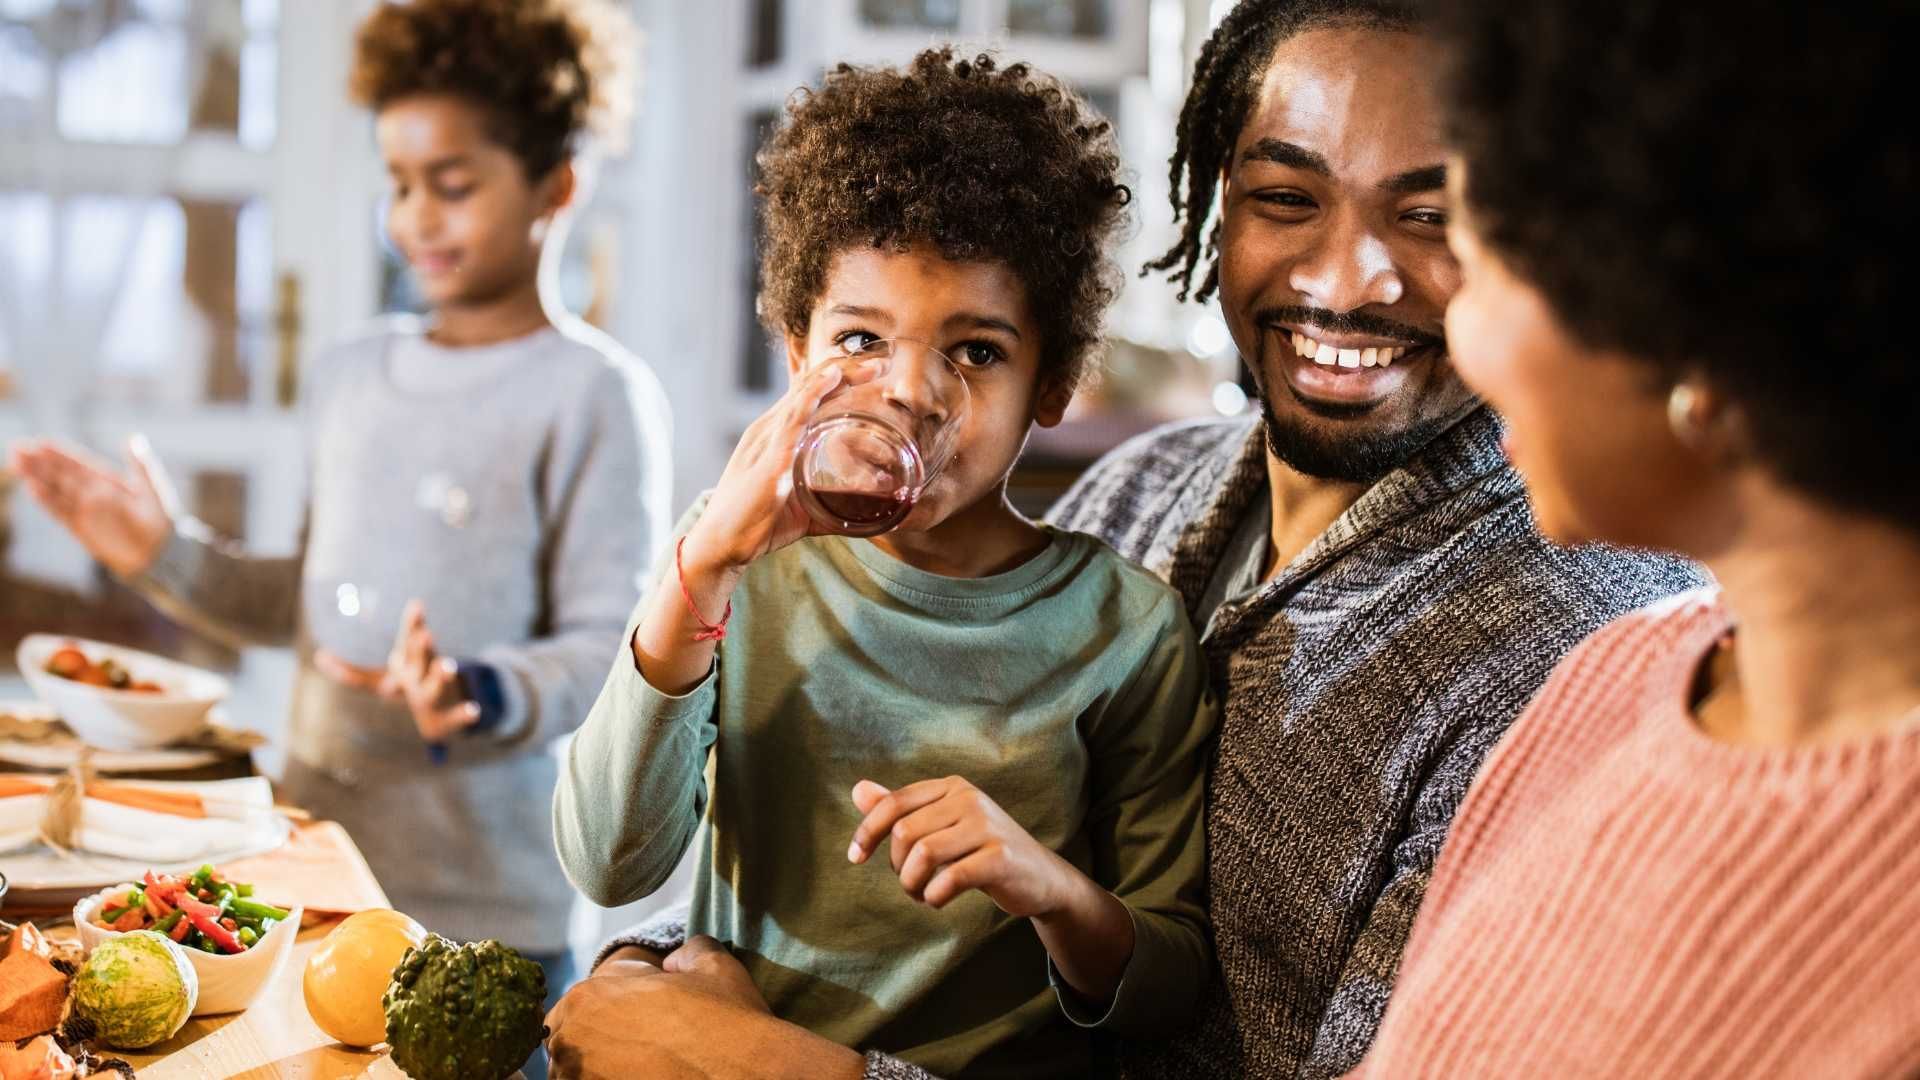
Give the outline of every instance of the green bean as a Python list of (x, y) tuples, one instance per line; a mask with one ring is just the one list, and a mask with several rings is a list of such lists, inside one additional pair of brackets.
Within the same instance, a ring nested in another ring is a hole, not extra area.
[(236, 917), (242, 918), (283, 920), (289, 916), (289, 911), (260, 902), (240, 897), (231, 903), (229, 909)]
[(176, 910), (159, 921), (152, 929), (164, 935), (168, 933), (185, 917), (184, 912)]
[(260, 936), (252, 927), (242, 926), (237, 933), (236, 937), (243, 945), (250, 946), (256, 943)]

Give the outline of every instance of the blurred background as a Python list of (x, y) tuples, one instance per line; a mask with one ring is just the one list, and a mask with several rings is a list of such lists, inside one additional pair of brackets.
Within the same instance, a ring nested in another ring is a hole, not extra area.
[[(369, 0), (0, 0), (0, 445), (31, 434), (65, 437), (117, 458), (128, 435), (146, 433), (197, 516), (260, 553), (293, 548), (304, 501), (299, 409), (310, 357), (375, 314), (416, 306), (405, 269), (383, 244), (376, 217), (385, 186), (366, 114), (349, 105), (344, 90), (353, 29)], [(1121, 258), (1130, 283), (1111, 317), (1112, 344), (1100, 382), (1079, 400), (1068, 424), (1037, 435), (1015, 479), (1015, 500), (1037, 514), (1099, 453), (1164, 419), (1246, 409), (1227, 329), (1213, 309), (1175, 303), (1170, 286), (1134, 273), (1172, 240), (1165, 171), (1190, 63), (1227, 0), (633, 0), (641, 35), (641, 92), (629, 154), (599, 167), (563, 254), (562, 283), (570, 305), (650, 362), (675, 407), (675, 510), (716, 479), (737, 434), (784, 386), (784, 369), (755, 320), (752, 155), (789, 94), (838, 62), (899, 62), (938, 40), (990, 47), (1067, 79), (1115, 123), (1133, 176), (1137, 222)], [(151, 649), (235, 674), (232, 720), (273, 734), (284, 715), (290, 658), (267, 649), (235, 655), (168, 622), (102, 571), (0, 472), (0, 702), (28, 696), (12, 667), (15, 641), (30, 631), (70, 633)]]

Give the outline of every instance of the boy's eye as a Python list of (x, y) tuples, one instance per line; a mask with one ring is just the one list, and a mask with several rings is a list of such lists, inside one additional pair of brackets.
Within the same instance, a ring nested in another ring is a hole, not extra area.
[(982, 368), (996, 363), (1004, 359), (1004, 352), (993, 344), (985, 342), (967, 342), (956, 351), (953, 358), (965, 367), (972, 368)]
[(462, 185), (440, 185), (438, 189), (439, 196), (448, 201), (460, 201), (473, 193), (475, 185), (469, 184)]
[(841, 333), (834, 338), (834, 343), (847, 355), (858, 355), (882, 340), (878, 335), (860, 330), (854, 330)]

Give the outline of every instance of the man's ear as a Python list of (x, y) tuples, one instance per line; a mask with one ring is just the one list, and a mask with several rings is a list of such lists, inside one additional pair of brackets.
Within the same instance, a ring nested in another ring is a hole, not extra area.
[(1060, 424), (1074, 396), (1075, 390), (1073, 383), (1064, 378), (1048, 377), (1041, 387), (1035, 401), (1032, 423), (1043, 428), (1051, 428)]

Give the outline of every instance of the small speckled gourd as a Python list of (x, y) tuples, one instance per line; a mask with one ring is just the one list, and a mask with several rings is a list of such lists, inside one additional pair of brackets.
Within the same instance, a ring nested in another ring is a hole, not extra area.
[(382, 1002), (393, 1061), (413, 1080), (503, 1080), (521, 1067), (544, 1039), (545, 974), (538, 964), (495, 940), (458, 945), (438, 935), (429, 935), (421, 945), (408, 949), (396, 967)]

